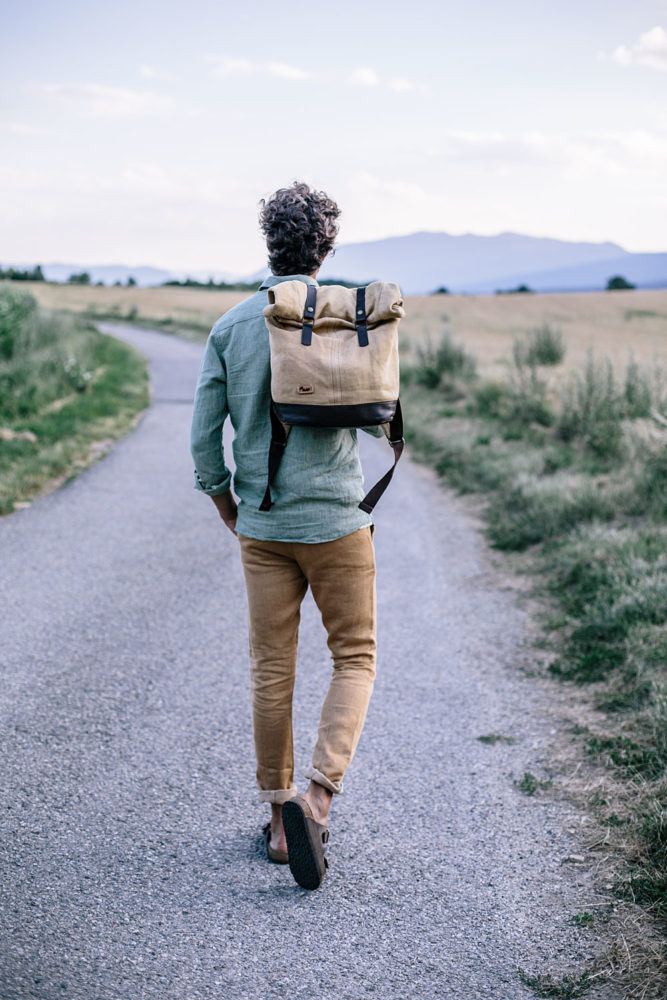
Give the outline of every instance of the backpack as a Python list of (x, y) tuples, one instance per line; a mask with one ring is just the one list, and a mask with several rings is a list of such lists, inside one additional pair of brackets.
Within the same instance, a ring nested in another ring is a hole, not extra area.
[(272, 438), (269, 451), (267, 488), (259, 510), (268, 511), (273, 505), (270, 488), (278, 470), (292, 426), (351, 428), (382, 425), (394, 454), (394, 465), (358, 504), (361, 509), (370, 513), (388, 486), (404, 447), (402, 416), (399, 397), (398, 323), (405, 314), (402, 297), (397, 284), (376, 281), (353, 289), (338, 285), (315, 286), (296, 279), (279, 283), (267, 289), (269, 303), (263, 311), (269, 334), (271, 363), (271, 415)]

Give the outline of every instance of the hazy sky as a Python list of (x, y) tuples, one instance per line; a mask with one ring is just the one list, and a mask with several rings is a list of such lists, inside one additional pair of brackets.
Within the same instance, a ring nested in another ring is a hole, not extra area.
[(0, 183), (0, 262), (57, 261), (251, 271), (264, 265), (265, 253), (257, 223), (257, 200), (299, 178), (326, 190), (341, 205), (341, 243), (426, 230), (490, 234), (508, 230), (569, 239), (617, 241), (632, 251), (667, 250), (667, 0), (470, 0), (466, 3), (378, 0), (331, 3), (178, 1), (4, 2), (0, 29)]

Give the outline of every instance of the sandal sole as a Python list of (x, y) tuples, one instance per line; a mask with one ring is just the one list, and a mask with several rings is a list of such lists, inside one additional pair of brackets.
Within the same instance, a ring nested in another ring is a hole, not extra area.
[(325, 875), (326, 867), (322, 855), (322, 867), (320, 867), (317, 846), (313, 842), (305, 814), (299, 805), (288, 800), (283, 806), (282, 816), (288, 848), (288, 861), (291, 872), (296, 882), (305, 889), (313, 890), (319, 887)]

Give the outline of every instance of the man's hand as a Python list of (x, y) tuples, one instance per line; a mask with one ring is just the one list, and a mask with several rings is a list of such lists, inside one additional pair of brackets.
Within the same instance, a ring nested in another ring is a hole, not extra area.
[(230, 489), (222, 494), (211, 497), (216, 507), (221, 518), (230, 531), (236, 534), (237, 506)]

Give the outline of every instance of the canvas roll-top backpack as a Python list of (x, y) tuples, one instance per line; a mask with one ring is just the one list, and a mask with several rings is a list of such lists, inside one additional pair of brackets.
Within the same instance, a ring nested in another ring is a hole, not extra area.
[(273, 504), (270, 488), (278, 470), (292, 426), (355, 428), (382, 425), (394, 453), (394, 465), (360, 502), (359, 508), (370, 513), (388, 486), (404, 446), (402, 417), (399, 396), (398, 323), (405, 314), (402, 297), (397, 284), (378, 281), (353, 289), (338, 285), (315, 286), (296, 279), (278, 283), (268, 289), (268, 304), (263, 310), (270, 340), (271, 370), (271, 415), (272, 437), (269, 454), (267, 488), (259, 510), (268, 511)]

